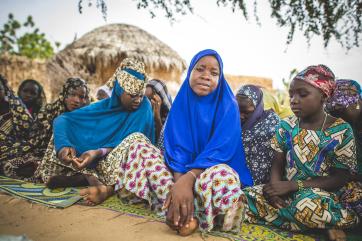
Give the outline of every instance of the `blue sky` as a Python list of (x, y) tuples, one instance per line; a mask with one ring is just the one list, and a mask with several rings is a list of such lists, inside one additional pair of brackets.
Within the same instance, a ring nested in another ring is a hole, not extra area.
[[(36, 24), (47, 36), (52, 41), (60, 41), (63, 47), (73, 40), (75, 36), (79, 37), (97, 27), (111, 23), (125, 23), (134, 25), (143, 29), (157, 37), (179, 53), (188, 63), (196, 52), (206, 48), (212, 48), (218, 51), (224, 60), (224, 72), (229, 74), (261, 76), (272, 78), (274, 86), (279, 88), (283, 85), (280, 79), (289, 77), (289, 72), (294, 68), (301, 70), (309, 65), (322, 63), (328, 65), (335, 73), (338, 78), (348, 78), (355, 79), (362, 83), (362, 47), (354, 48), (348, 52), (333, 40), (325, 50), (320, 37), (312, 39), (310, 48), (301, 33), (297, 33), (291, 45), (285, 46), (288, 29), (282, 29), (277, 27), (274, 20), (269, 17), (270, 13), (267, 1), (259, 1), (258, 12), (260, 16), (261, 26), (257, 25), (252, 17), (247, 23), (240, 12), (232, 13), (229, 7), (217, 7), (216, 1), (204, 0), (192, 1), (195, 13), (184, 16), (178, 16), (176, 22), (172, 24), (160, 13), (152, 20), (147, 10), (138, 10), (134, 1), (130, 0), (106, 0), (108, 7), (108, 17), (105, 23), (100, 11), (95, 6), (88, 8), (85, 4), (83, 14), (78, 13), (78, 0), (49, 0), (45, 1), (37, 0), (0, 0), (0, 26), (6, 22), (8, 13), (13, 13), (17, 19), (23, 22), (28, 15), (32, 15)], [(249, 9), (250, 15), (252, 15), (252, 8)]]

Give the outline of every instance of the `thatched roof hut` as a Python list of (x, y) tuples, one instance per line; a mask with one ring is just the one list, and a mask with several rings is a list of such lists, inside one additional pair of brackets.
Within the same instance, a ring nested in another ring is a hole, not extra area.
[(60, 87), (67, 77), (72, 76), (79, 76), (87, 80), (93, 86), (98, 86), (104, 83), (110, 78), (121, 61), (127, 57), (134, 57), (144, 62), (146, 66), (146, 71), (151, 78), (157, 78), (166, 81), (180, 82), (181, 76), (186, 67), (185, 61), (172, 49), (154, 36), (139, 28), (131, 25), (123, 24), (110, 24), (94, 29), (69, 45), (48, 62), (47, 69), (52, 85), (52, 93), (57, 93)]

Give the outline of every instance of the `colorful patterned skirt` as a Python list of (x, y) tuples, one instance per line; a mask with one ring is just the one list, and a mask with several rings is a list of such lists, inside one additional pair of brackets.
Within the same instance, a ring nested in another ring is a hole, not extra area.
[(308, 188), (294, 193), (285, 199), (287, 206), (286, 208), (277, 209), (270, 205), (263, 195), (263, 185), (256, 186), (243, 189), (243, 194), (240, 199), (245, 210), (245, 220), (250, 223), (268, 225), (273, 225), (279, 228), (295, 231), (298, 231), (310, 229), (326, 229), (333, 228), (344, 229), (353, 227), (359, 222), (358, 217), (354, 211), (343, 206), (339, 195), (335, 193), (325, 191), (319, 188)]
[[(174, 182), (172, 173), (165, 164), (164, 158), (160, 150), (153, 146), (147, 138), (142, 134), (136, 133), (127, 137), (117, 148), (123, 148), (122, 155), (118, 157), (121, 162), (119, 166), (119, 173), (116, 182), (115, 189), (119, 197), (125, 200), (134, 200), (135, 197), (147, 201), (152, 209), (159, 212), (166, 199), (168, 193)], [(229, 211), (237, 206), (241, 192), (241, 187), (238, 175), (233, 169), (223, 163), (206, 169), (197, 179), (195, 183), (194, 190), (195, 199), (194, 203), (195, 207), (195, 217), (198, 217), (201, 231), (211, 231), (215, 226), (219, 224), (223, 225), (225, 219), (230, 218)], [(227, 231), (234, 230), (238, 227), (225, 225), (220, 227)]]

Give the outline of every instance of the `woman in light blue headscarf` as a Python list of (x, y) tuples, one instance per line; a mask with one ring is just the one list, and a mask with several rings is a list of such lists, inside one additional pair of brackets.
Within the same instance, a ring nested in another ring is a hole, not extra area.
[[(166, 221), (171, 228), (178, 231), (182, 235), (189, 235), (198, 227), (204, 231), (210, 231), (214, 226), (217, 217), (223, 221), (223, 217), (230, 218), (229, 210), (237, 208), (242, 186), (250, 186), (253, 182), (250, 173), (245, 164), (245, 157), (242, 149), (240, 119), (237, 103), (233, 94), (224, 77), (222, 60), (216, 51), (208, 49), (200, 52), (192, 59), (187, 76), (172, 106), (167, 119), (165, 128), (164, 141), (165, 146), (164, 155), (142, 135), (134, 134), (126, 138), (133, 138), (123, 163), (121, 164), (119, 177), (115, 189), (121, 198), (127, 193), (131, 192), (139, 198), (146, 200), (156, 210), (162, 206), (167, 212)], [(104, 187), (93, 187), (81, 192), (88, 202), (95, 203), (101, 201), (112, 192)], [(224, 231), (236, 228), (223, 226)]]
[(144, 92), (146, 85), (146, 80), (144, 64), (132, 59), (124, 59), (109, 83), (114, 88), (111, 97), (74, 111), (65, 113), (61, 115), (54, 120), (54, 150), (48, 150), (45, 156), (46, 160), (42, 164), (42, 177), (49, 187), (53, 188), (61, 186), (90, 185), (102, 183), (108, 185), (114, 185), (115, 174), (113, 172), (118, 169), (119, 164), (118, 155), (123, 149), (121, 142), (129, 135), (136, 132), (142, 133), (154, 143), (155, 137), (153, 115), (151, 105), (147, 98), (143, 98)]

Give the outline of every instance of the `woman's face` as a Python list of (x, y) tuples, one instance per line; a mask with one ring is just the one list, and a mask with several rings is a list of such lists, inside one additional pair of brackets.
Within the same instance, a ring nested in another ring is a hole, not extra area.
[(145, 95), (146, 96), (151, 100), (153, 98), (154, 92), (152, 88), (148, 86), (147, 88), (146, 86)]
[(293, 80), (290, 85), (289, 93), (290, 99), (290, 105), (293, 112), (297, 117), (305, 118), (315, 114), (323, 110), (323, 104), (325, 100), (325, 96), (320, 90), (305, 82), (300, 80)]
[(64, 101), (65, 103), (65, 105), (68, 111), (72, 111), (76, 109), (80, 108), (88, 104), (87, 96), (87, 92), (85, 87), (84, 86), (80, 86), (76, 88), (72, 88), (68, 90), (68, 94)]
[(122, 94), (120, 99), (122, 103), (122, 105), (128, 112), (134, 111), (138, 109), (142, 101), (144, 96), (143, 93), (141, 94), (132, 95), (124, 91)]
[(40, 90), (39, 86), (34, 83), (30, 82), (26, 82), (22, 87), (19, 92), (19, 96), (25, 104), (31, 104), (35, 103), (36, 99), (38, 98), (40, 94)]
[(104, 99), (109, 98), (108, 94), (102, 89), (99, 89), (96, 96), (97, 99), (100, 100)]
[(190, 78), (190, 86), (193, 91), (199, 96), (205, 96), (209, 94), (214, 90), (215, 90), (218, 84), (220, 73), (220, 69), (219, 64), (217, 60), (214, 56), (205, 56), (198, 61), (194, 67), (191, 73)]
[(248, 120), (255, 110), (254, 104), (253, 104), (251, 99), (250, 99), (246, 96), (239, 96), (241, 95), (237, 96), (236, 97), (239, 108), (240, 118), (241, 123), (243, 124)]

